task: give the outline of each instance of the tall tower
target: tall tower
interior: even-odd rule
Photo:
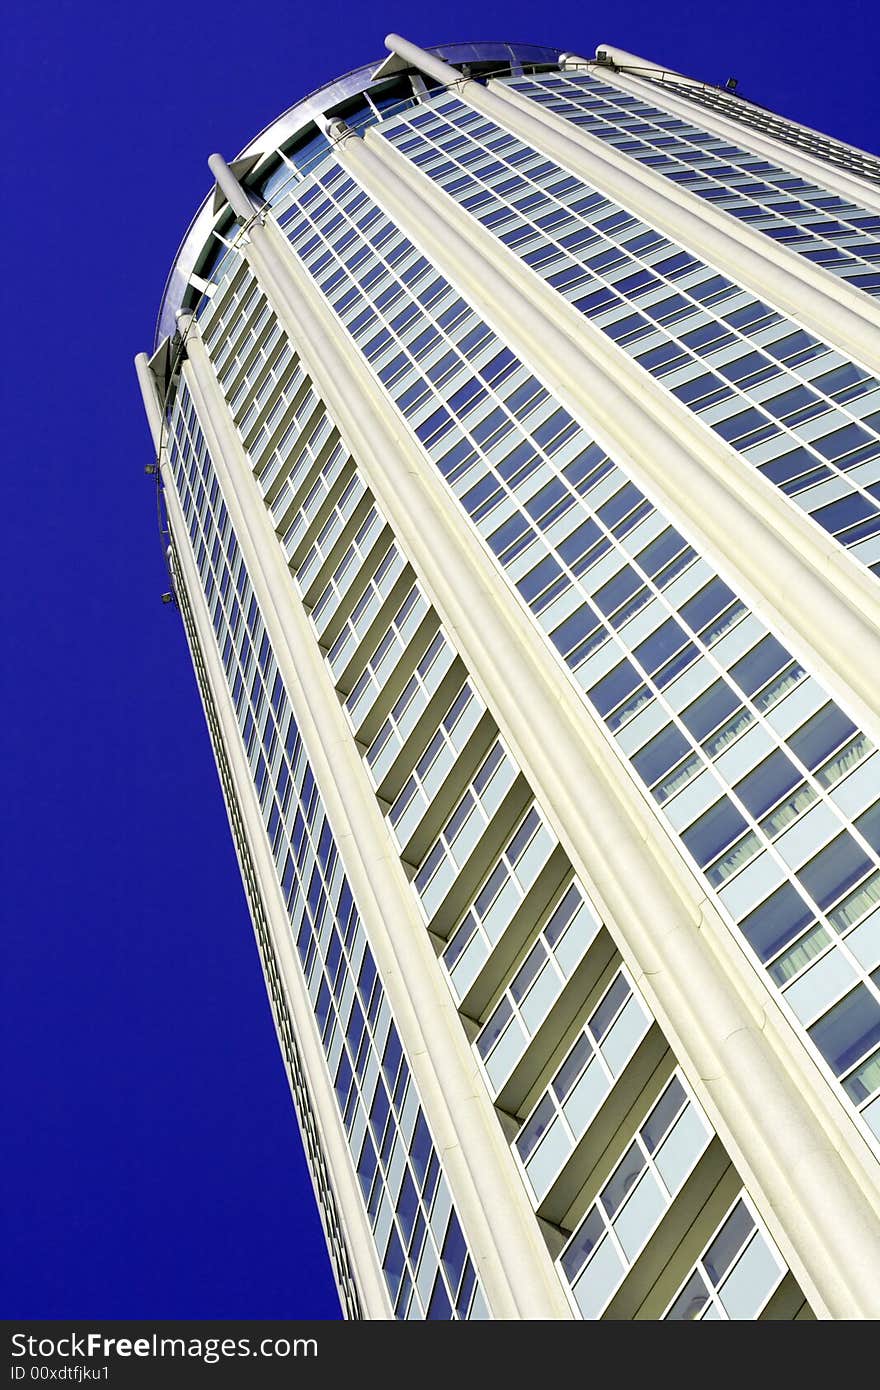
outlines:
[[[154,354],[136,361],[158,462],[173,588],[189,642],[310,1167],[346,1315],[376,1318],[877,1318],[880,1307],[880,161],[742,100],[605,45],[590,59],[529,45],[464,44],[424,51],[392,34],[386,61],[347,75],[292,107],[230,163],[211,156],[216,188],[191,225],[168,278]]]

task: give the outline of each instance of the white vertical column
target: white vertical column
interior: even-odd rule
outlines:
[[[497,79],[487,89],[515,110],[504,116],[504,126],[624,203],[629,209],[756,295],[767,300],[825,340],[832,340],[842,351],[877,371],[880,366],[880,307],[861,290],[801,256],[702,199],[686,187],[675,184],[627,153],[615,148]],[[462,98],[478,106],[480,88],[469,86]]]
[[[692,104],[678,92],[656,82],[645,83],[640,80],[640,71],[671,74],[677,81],[698,89],[707,85],[684,75],[676,73],[609,45],[600,45],[596,52],[606,54],[610,64],[593,66],[593,71],[599,77],[644,100],[650,100],[670,113],[693,121],[708,131],[743,145],[760,157],[770,159],[841,196],[875,211],[880,211],[880,189],[857,173],[822,160],[801,147],[776,138],[772,134],[702,104]],[[834,137],[829,137],[789,118],[770,112],[773,118],[813,138],[826,139],[859,155],[866,153]]]
[[[880,1203],[876,1162],[837,1093],[827,1084],[675,850],[658,842],[654,818],[599,727],[559,670],[541,634],[490,564],[465,518],[299,263],[274,224],[254,229],[246,256],[358,462],[359,467],[436,606],[521,767],[608,926],[802,1287],[821,1317],[875,1317],[880,1315]],[[424,201],[416,221],[432,222],[430,205]],[[514,285],[507,296],[523,311]]]
[[[138,355],[135,364],[164,485],[164,495],[177,563],[186,589],[234,787],[237,806],[244,823],[254,872],[299,1049],[320,1145],[338,1207],[339,1218],[352,1263],[352,1271],[366,1318],[389,1319],[392,1312],[342,1125],[327,1078],[326,1065],[312,1010],[302,985],[299,965],[294,953],[288,919],[229,691],[218,655],[215,635],[192,553],[189,534],[164,447],[162,410],[157,397],[155,380],[145,354]],[[281,1160],[272,1179],[283,1181],[284,1166]]]
[[[880,308],[866,295],[718,210],[627,156],[609,149],[602,141],[495,80],[486,87],[473,80],[464,81],[456,70],[391,34],[385,43],[405,59],[436,75],[438,66],[446,69],[446,82],[459,81],[457,94],[465,102],[596,187],[748,289],[766,299],[823,338],[827,338],[875,372],[880,372]]]
[[[880,732],[880,595],[873,577],[754,470],[748,466],[630,358],[375,132],[363,140],[352,136],[337,145],[338,158],[502,337],[624,468],[628,474],[688,535],[760,615],[766,614],[775,629],[860,723]]]
[[[274,652],[377,965],[482,1287],[494,1317],[506,1319],[570,1318],[563,1291],[435,957],[416,903],[298,595],[270,517],[252,477],[250,466],[196,327],[189,329],[184,370]],[[266,290],[254,247],[266,243],[266,229],[255,225],[246,254]],[[299,332],[290,335],[299,352],[302,346]]]

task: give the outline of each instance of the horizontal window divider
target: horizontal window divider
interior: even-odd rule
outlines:
[[[577,1141],[536,1209],[539,1216],[571,1232],[575,1230],[629,1145],[639,1122],[655,1102],[675,1069],[676,1061],[658,1025],[653,1021],[624,1068],[608,1091],[587,1128]]]
[[[482,762],[497,734],[497,726],[488,711],[484,711],[427,807],[401,850],[401,857],[419,865]]]
[[[563,1055],[569,1045],[582,1029],[598,998],[620,961],[620,956],[607,930],[603,928],[591,942],[584,956],[529,1040],[524,1052],[495,1096],[495,1105],[515,1113],[521,1111],[528,1095],[537,1085],[561,1050]]]
[[[497,992],[501,982],[509,973],[525,942],[534,928],[535,921],[544,911],[571,866],[563,848],[558,844],[551,853],[536,879],[514,913],[498,942],[494,945],[475,979],[459,1002],[459,1011],[474,1017],[482,1017],[490,1000]]]
[[[544,1218],[538,1216],[537,1222],[550,1254],[554,1260],[558,1257],[568,1240],[568,1233]]]
[[[444,896],[430,917],[430,929],[448,941],[466,910],[472,903],[491,867],[533,799],[531,790],[523,774],[518,771],[499,805],[481,832],[462,867],[456,874]]]
[[[717,1136],[713,1136],[602,1313],[603,1318],[609,1320],[632,1320],[648,1298],[672,1296],[693,1262],[691,1252],[695,1225],[703,1226],[694,1216],[706,1208],[721,1190],[726,1195],[740,1185],[741,1181]]]
[[[424,749],[455,694],[460,688],[468,673],[461,658],[456,654],[436,689],[431,696],[376,788],[377,795],[391,803],[396,799]]]
[[[813,1319],[814,1315],[791,1272],[787,1271],[766,1303],[760,1311],[756,1320],[765,1321],[789,1321],[807,1318]]]
[[[426,654],[434,638],[440,630],[439,617],[433,609],[429,609],[422,619],[385,680],[368,711],[357,727],[356,735],[359,741],[369,746],[387,717],[390,710],[403,691],[419,663]]]
[[[340,531],[303,594],[304,601],[310,605],[314,605],[368,513],[375,504],[371,494],[367,490],[359,499],[352,512],[346,519]],[[289,562],[291,573],[295,575],[297,567],[293,558]]]
[[[496,1101],[494,1108],[503,1132],[507,1141],[512,1145],[520,1126],[520,1122],[515,1112],[498,1105]]]

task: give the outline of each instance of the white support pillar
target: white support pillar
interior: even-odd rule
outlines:
[[[872,576],[679,403],[612,342],[383,139],[371,130],[365,140],[350,138],[338,146],[338,157],[420,248],[601,443],[645,492],[693,537],[722,574],[779,633],[860,723],[880,733],[880,604]]]
[[[880,212],[880,189],[857,173],[817,159],[806,149],[779,139],[771,134],[701,104],[692,104],[677,91],[655,81],[645,84],[639,78],[656,73],[661,78],[665,73],[687,86],[702,90],[707,84],[634,56],[608,45],[600,45],[596,53],[605,52],[611,64],[594,66],[594,70],[602,79],[643,100],[653,102],[673,115],[680,116],[725,139],[737,142],[760,157],[771,159],[807,179],[875,212]],[[779,116],[780,120],[809,137],[821,140],[833,138],[834,143],[858,155],[865,153],[835,137],[828,137],[792,119]]]
[[[584,58],[583,56],[570,52],[561,52],[559,56],[559,68],[564,71],[573,70],[594,65],[596,60]]]
[[[245,826],[254,872],[299,1049],[319,1142],[337,1204],[338,1215],[352,1263],[352,1271],[366,1318],[387,1320],[393,1316],[347,1144],[344,1127],[335,1106],[316,1024],[303,984],[290,933],[288,919],[232,703],[216,647],[216,640],[191,548],[188,529],[170,470],[164,445],[161,406],[147,355],[141,352],[134,360],[163,480],[165,501],[175,555],[186,591],[235,789],[236,803]],[[274,1176],[280,1181],[284,1172],[280,1164]],[[308,1167],[320,1206],[314,1173]],[[297,1117],[307,1154],[302,1124]]]
[[[134,360],[137,377],[154,447],[158,456],[161,449],[163,423],[162,410],[158,395],[157,383],[149,364],[149,360],[146,353],[139,353]]]
[[[437,609],[556,832],[605,916],[605,920],[806,1294],[820,1317],[880,1317],[880,1204],[875,1159],[842,1101],[828,1084],[680,857],[657,845],[657,822],[598,724],[560,672],[542,635],[486,558],[478,539],[342,328],[328,316],[327,305],[273,222],[255,230],[245,254]],[[363,142],[347,139],[338,149],[341,155]],[[431,221],[423,202],[419,221]]]
[[[571,1317],[571,1312],[458,1017],[407,880],[293,582],[269,514],[253,480],[250,467],[197,329],[191,329],[187,341],[188,359],[183,369],[215,466],[230,516],[277,660],[391,1008],[489,1307],[496,1318],[521,1320]],[[267,229],[255,225],[246,256],[271,299],[272,279],[255,247],[268,244]],[[288,330],[292,343],[302,352],[302,334]]]
[[[257,213],[244,188],[235,177],[225,160],[219,153],[213,153],[208,160],[208,166],[215,178],[219,192],[224,196],[240,225],[246,225]]]
[[[390,52],[394,53],[406,63],[443,85],[452,86],[468,80],[458,69],[432,54],[408,41],[398,34],[390,33],[385,37],[385,46]]]
[[[680,76],[675,70],[658,64],[652,61],[641,58],[615,46],[602,43],[596,46],[596,60],[601,63],[605,61],[622,66],[630,66]]]
[[[674,184],[652,169],[500,81],[493,80],[487,89],[514,109],[503,117],[504,126],[627,206],[633,212],[732,279],[773,304],[816,334],[876,372],[880,371],[880,305],[842,278],[834,277],[797,253],[711,205],[687,188]],[[480,88],[469,86],[461,95],[472,104],[480,106]]]
[[[455,69],[425,54],[414,46],[392,35],[385,41],[398,55],[419,66],[430,59],[432,76],[441,68],[460,79],[460,99],[621,203],[638,216],[776,306],[822,338],[827,338],[876,374],[880,374],[880,308],[865,294],[818,271],[812,264],[710,206],[618,151],[610,151],[604,143],[496,80],[484,86],[473,80],[464,81]]]

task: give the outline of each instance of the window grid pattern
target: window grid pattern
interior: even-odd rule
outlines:
[[[538,1206],[572,1153],[651,1027],[653,1018],[625,967],[619,969],[546,1089],[525,1120],[514,1145],[533,1199]]]
[[[241,865],[245,890],[253,920],[273,1013],[292,1090],[295,1098],[305,1148],[345,1314],[350,1319],[361,1319],[362,1312],[349,1254],[342,1230],[335,1198],[329,1179],[319,1133],[269,928],[231,773],[218,715],[211,690],[203,654],[185,585],[175,564],[175,589],[188,639],[235,842]]]
[[[420,865],[413,881],[414,887],[427,922],[431,921],[457,876],[468,863],[479,840],[491,822],[503,799],[513,784],[519,771],[500,736],[494,743]]]
[[[237,265],[234,277],[218,291],[215,303],[200,316],[205,338],[216,345],[212,359],[224,390],[236,411],[248,391],[239,389],[241,381],[247,388],[246,372],[256,353],[256,368],[250,385],[255,384],[263,359],[263,351],[278,344],[280,337],[271,309],[250,275]],[[221,320],[227,330],[219,337]]]
[[[406,568],[406,561],[396,544],[392,543],[375,570],[368,578],[365,590],[355,605],[350,615],[345,618],[341,631],[328,652],[327,662],[336,681],[342,672],[352,659],[358,647]]]
[[[310,615],[313,626],[320,639],[324,632],[354,583],[361,577],[368,559],[385,527],[385,518],[378,506],[373,502],[366,517],[359,527],[351,543],[334,569],[325,587],[317,599]]]
[[[218,369],[222,369],[228,357],[236,352],[238,344],[238,325],[247,325],[260,297],[259,287],[246,268],[243,254],[240,250],[224,260],[223,274],[218,276],[211,292],[200,300],[197,313],[204,341]],[[216,318],[219,304],[224,304],[224,325]]]
[[[442,867],[448,867],[452,876],[467,864],[477,839],[486,829],[518,772],[499,737],[492,746],[415,877],[414,888],[429,919],[432,890],[439,895],[438,883],[443,880]],[[397,805],[391,808],[389,819],[392,825],[400,821],[402,807],[410,805],[417,787],[425,809],[430,800],[430,775],[437,776],[438,764],[448,771],[485,707],[466,681],[418,762]],[[399,659],[412,637],[414,628],[430,610],[419,584],[413,584],[344,704],[355,730],[363,718],[365,700],[378,694],[388,679],[387,659]],[[573,884],[540,937],[540,950],[546,941],[553,972],[562,982],[585,950],[580,938],[589,930],[590,940],[601,927],[580,890]],[[488,888],[497,912],[502,895],[498,890],[498,868],[503,867],[516,904],[534,879],[553,842],[533,807],[526,815],[491,876]],[[351,620],[354,636],[344,631],[327,658],[332,672],[349,659],[360,632],[374,619],[377,609],[374,602],[364,618],[358,613],[372,597],[368,591],[359,602]],[[328,554],[344,529],[335,522],[342,511],[341,504],[357,479],[356,473],[324,526],[322,537],[333,527],[332,539],[323,547]],[[304,590],[315,574],[315,564],[306,579],[301,568],[296,577]],[[524,972],[521,968],[513,987],[523,984]],[[322,538],[307,554],[313,556]]]
[[[787,1003],[876,1135],[880,1129],[880,999],[875,971],[880,943],[877,776],[870,742],[651,504],[337,165],[302,193],[288,220],[290,242],[526,603],[699,869],[726,917],[737,925],[776,985],[789,987]]]
[[[413,885],[429,920],[432,906],[450,886],[449,879],[469,861],[477,839],[490,822],[517,771],[501,740],[497,738],[418,872]],[[510,986],[514,996],[526,987],[526,971],[530,974],[531,1009],[537,992],[535,954],[540,949],[550,966],[547,976],[563,984],[601,925],[577,885],[571,886]],[[590,1021],[600,1040],[596,1047],[608,1090],[614,1081],[612,1066],[621,1067],[652,1022],[643,1003],[635,1003],[630,985],[621,1003],[612,988],[613,1003],[606,997]],[[530,886],[553,843],[533,808],[526,816],[499,861],[507,873],[506,886],[513,887],[515,904]],[[438,738],[454,757],[458,751],[447,730],[459,728],[467,711],[478,713],[484,708],[465,684],[425,752],[434,767]],[[415,584],[391,624],[388,635],[398,633],[401,615],[409,616],[419,595],[419,616],[429,611],[427,602]],[[497,912],[500,899],[497,865],[475,908],[485,911],[485,899]],[[368,665],[372,687],[377,691],[388,674],[372,672],[374,657]],[[359,680],[345,706],[358,708],[363,697]],[[416,773],[426,765],[420,759],[410,783],[416,783]]]
[[[276,435],[278,424],[288,405],[305,382],[305,373],[251,273],[242,265],[236,264],[212,301],[207,304],[200,315],[200,327],[237,429],[247,448],[265,490],[275,474],[270,465],[276,460],[264,461],[264,454]],[[285,442],[291,439],[289,428]]]
[[[418,629],[431,610],[430,605],[420,586],[414,583],[391,620],[344,703],[345,711],[353,730],[357,732],[362,726],[365,719],[380,698],[393,673],[403,661]]]
[[[459,1001],[464,999],[496,945],[501,939],[558,843],[537,806],[534,802],[526,812],[496,860],[459,925],[455,929],[441,956],[454,996]]]
[[[677,95],[744,125],[874,183],[880,183],[880,160],[865,152],[849,147],[833,138],[801,127],[772,112],[739,97],[730,95],[715,87],[678,80],[669,73],[658,79],[645,71],[629,74],[639,80],[669,88]]]
[[[301,370],[290,345],[283,336],[280,326],[264,304],[262,312],[254,326],[254,345],[243,370],[235,376],[228,386],[223,379],[224,373],[218,376],[225,393],[236,426],[243,437],[247,437],[255,422],[278,390],[280,383],[292,374]],[[265,322],[267,332],[262,333],[261,317]]]
[[[419,114],[410,114],[382,128],[385,138],[651,375],[722,440],[855,556],[873,565],[880,554],[880,383],[859,365],[841,355],[564,169],[458,100],[444,95]]]
[[[268,498],[274,523],[279,527],[307,477],[334,437],[334,426],[250,271],[237,262],[212,300],[205,302],[200,311],[200,330],[264,497]],[[338,440],[309,499],[315,510],[351,457]],[[302,537],[302,531],[288,524],[283,529],[283,542],[289,560]],[[311,521],[314,511],[306,509],[306,523]]]
[[[559,1259],[559,1267],[571,1292],[573,1302],[585,1319],[599,1319],[711,1141],[714,1133],[680,1073],[676,1071],[651,1111],[634,1135],[632,1142]]]
[[[441,1319],[486,1315],[486,1308],[421,1106],[304,750],[186,385],[181,383],[173,408],[169,436],[170,466],[187,521],[213,625],[304,976],[392,1305],[398,1317]]]
[[[301,395],[304,378],[300,368],[292,372],[285,390],[279,397],[265,432],[255,431],[255,437],[245,442],[255,468],[257,481],[263,495],[270,499],[273,518],[278,524],[321,454],[332,438],[334,427],[310,383]],[[291,536],[285,531],[283,538],[287,552],[291,550]],[[276,491],[275,486],[280,477],[283,481]],[[288,414],[290,400],[294,403]]]
[[[486,709],[484,703],[469,682],[465,681],[414,765],[413,771],[389,809],[388,820],[398,847],[402,850],[434,800]]]
[[[476,1038],[475,1045],[491,1094],[497,1094],[525,1052],[601,929],[602,924],[580,883],[575,879],[565,890],[560,902],[553,908],[547,921]]]
[[[617,87],[586,74],[552,74],[531,79],[513,78],[501,82],[676,184],[684,187],[771,239],[872,295],[880,294],[880,217],[783,167],[734,144]]]
[[[295,578],[301,594],[305,594],[347,526],[360,500],[365,496],[366,488],[359,474],[355,472],[344,488],[338,500],[333,505],[329,515],[324,522],[316,539],[296,569]]]
[[[310,474],[306,464],[297,479],[286,478],[271,505],[272,516],[282,533],[282,541],[288,561],[292,558],[342,477],[353,465],[351,458],[341,441],[337,441],[322,464],[300,506],[290,515],[289,510],[297,495],[297,484]],[[309,450],[311,466],[316,466],[317,460],[313,451]]]
[[[375,785],[379,786],[408,738],[414,731],[421,717],[456,659],[456,655],[441,629],[431,642],[427,650],[368,748],[365,756],[368,769]]]
[[[788,1270],[778,1250],[753,1208],[746,1194],[742,1191],[723,1220],[713,1238],[676,1295],[665,1315],[665,1320],[753,1320],[758,1318]]]
[[[428,918],[456,872],[466,865],[478,839],[487,827],[518,772],[500,739],[496,739],[418,871],[413,885]],[[399,660],[429,606],[419,586],[414,583],[398,609],[344,704],[355,730],[389,677],[388,663]],[[485,707],[465,683],[410,777],[401,805],[411,805],[417,787],[426,808],[432,775],[436,777],[439,764],[448,769]],[[515,906],[529,886],[551,843],[533,809],[525,818],[490,877],[488,891],[496,913],[506,890]],[[573,886],[540,937],[549,947],[553,973],[559,978],[582,952],[572,947],[580,935],[578,923],[598,932],[599,924],[578,889]],[[300,589],[305,590],[344,530],[338,518],[351,516],[341,505],[357,478],[356,473],[322,527],[322,532],[297,574]],[[369,592],[359,601],[350,621],[355,634],[344,631],[327,658],[332,672],[349,660],[358,637],[372,621],[378,609]],[[499,867],[507,874],[503,890],[498,889]],[[393,826],[403,813],[392,808],[389,818]],[[513,989],[523,982],[524,971],[519,970]],[[537,857],[531,866],[528,853]],[[316,1003],[320,1013],[321,995]]]

